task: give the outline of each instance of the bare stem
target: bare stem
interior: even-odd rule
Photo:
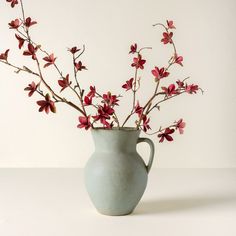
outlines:
[[[22,71],[25,72],[32,74],[38,77],[40,77],[40,76],[39,74],[24,66],[22,67],[24,68],[22,68],[18,66],[14,65],[7,61],[0,60],[0,62],[5,64],[17,70],[14,72],[18,73]]]
[[[152,133],[150,133],[146,132],[147,135],[152,135],[163,132],[165,129],[170,128],[174,128],[177,126],[175,125],[170,125],[170,126],[163,128],[160,127],[159,130]]]
[[[135,108],[136,99],[136,95],[137,89],[136,91],[137,86],[136,88],[137,84],[137,74],[138,70],[139,69],[135,68],[135,74],[134,81],[133,96],[133,105],[131,113],[132,113],[132,112]]]
[[[159,104],[173,98],[177,96],[186,92],[185,90],[181,92],[172,96],[168,97],[166,97],[162,100],[161,100],[154,105],[148,110],[146,114],[149,114],[153,109],[158,107]]]
[[[25,14],[23,2],[24,1],[20,0],[21,9],[22,13],[23,21],[23,25],[26,21]],[[28,41],[31,42],[31,37],[30,39],[29,31],[28,27],[25,26],[24,28],[28,38]]]
[[[76,69],[74,63],[75,65],[75,61],[76,59],[73,53],[73,62],[74,74],[74,78],[76,82],[76,84],[79,90],[79,95],[76,91],[76,93],[80,101],[82,109],[86,117],[87,117],[87,115],[83,102],[83,93],[78,81]]]
[[[77,57],[75,57],[75,61],[76,60],[85,52],[85,45],[83,45],[83,48],[80,54],[79,53]]]
[[[119,120],[115,112],[113,113],[115,114],[113,114],[115,118],[116,119],[114,119],[117,124],[119,130],[120,128]]]

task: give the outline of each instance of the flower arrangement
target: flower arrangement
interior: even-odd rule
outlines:
[[[185,123],[182,118],[165,128],[160,127],[156,132],[148,133],[150,126],[150,114],[155,109],[160,110],[160,104],[184,93],[191,94],[196,94],[199,90],[203,92],[201,88],[195,84],[189,84],[186,82],[189,77],[182,80],[177,80],[176,83],[171,83],[168,87],[161,86],[161,82],[169,77],[171,66],[183,66],[183,57],[178,54],[173,38],[173,32],[176,28],[172,20],[167,20],[165,24],[158,23],[152,26],[161,26],[164,30],[161,42],[165,45],[171,45],[173,48],[173,53],[168,62],[167,66],[155,66],[150,73],[153,79],[155,89],[147,102],[141,105],[138,100],[136,91],[140,90],[140,78],[138,74],[140,70],[144,70],[146,62],[141,52],[152,48],[148,47],[138,48],[136,42],[130,46],[129,54],[133,56],[133,60],[131,66],[134,70],[134,76],[125,82],[121,87],[125,92],[130,93],[132,97],[132,107],[127,116],[123,122],[119,121],[116,111],[121,95],[115,95],[110,92],[100,93],[95,86],[91,85],[88,91],[82,88],[80,81],[78,79],[78,74],[88,69],[80,59],[81,55],[85,52],[85,45],[81,48],[75,46],[68,49],[72,59],[73,75],[64,72],[57,66],[57,58],[54,53],[50,53],[40,46],[40,44],[33,40],[31,36],[31,29],[38,23],[30,17],[26,17],[22,0],[6,0],[12,8],[19,6],[21,10],[21,18],[16,18],[9,23],[9,29],[14,30],[19,50],[23,51],[22,55],[30,58],[36,63],[37,71],[32,70],[27,66],[20,67],[10,62],[9,57],[10,48],[4,51],[6,52],[0,53],[0,62],[14,68],[16,73],[23,72],[29,73],[36,77],[36,80],[30,83],[24,90],[28,92],[29,97],[37,94],[43,99],[36,101],[39,108],[39,112],[44,112],[47,114],[56,112],[56,104],[61,103],[65,104],[77,110],[79,114],[79,123],[77,127],[85,130],[92,129],[99,125],[107,129],[112,129],[114,126],[120,129],[125,126],[131,117],[135,116],[136,120],[134,125],[136,129],[140,129],[147,133],[152,135],[156,134],[160,142],[167,141],[173,141],[172,135],[177,129],[182,135],[185,127]],[[51,87],[45,77],[43,70],[47,70],[48,67],[54,67],[59,79],[58,84],[59,92]],[[64,90],[71,90],[79,100],[79,105],[72,102],[62,95]],[[95,111],[91,112],[92,108]]]

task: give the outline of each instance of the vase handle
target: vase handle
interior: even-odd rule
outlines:
[[[151,169],[154,157],[155,149],[155,148],[154,144],[152,140],[148,138],[138,138],[138,142],[137,143],[145,142],[149,144],[150,148],[150,154],[148,164],[146,165],[147,173],[149,173],[150,169]]]

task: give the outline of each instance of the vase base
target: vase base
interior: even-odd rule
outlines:
[[[129,215],[133,213],[133,210],[131,211],[120,213],[115,213],[109,212],[98,210],[97,211],[97,212],[103,215],[112,216],[124,216]]]

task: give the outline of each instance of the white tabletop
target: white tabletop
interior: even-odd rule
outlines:
[[[140,203],[132,215],[127,216],[115,217],[100,215],[93,207],[87,195],[83,182],[82,169],[0,169],[0,236],[88,236],[92,235],[105,236],[131,235],[140,236],[152,235],[169,236],[236,236],[236,169],[154,169],[150,172],[148,187]]]

